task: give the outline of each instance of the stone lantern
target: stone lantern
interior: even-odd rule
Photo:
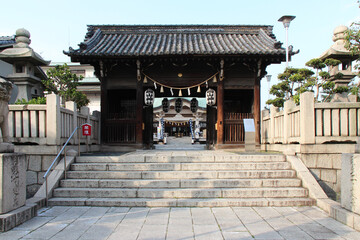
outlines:
[[[21,99],[29,100],[35,97],[42,95],[42,87],[41,80],[47,77],[39,67],[48,65],[50,61],[46,61],[29,46],[30,42],[30,33],[25,29],[21,28],[16,31],[15,43],[13,48],[8,48],[0,52],[0,59],[8,63],[13,65],[13,72],[6,77],[6,78],[14,83],[17,87],[17,93],[16,100]]]
[[[336,27],[333,33],[333,39],[334,43],[328,50],[323,53],[320,57],[323,61],[330,58],[338,60],[342,63],[337,66],[330,66],[329,72],[330,76],[330,80],[335,83],[335,88],[342,86],[347,86],[356,75],[352,70],[352,63],[357,57],[353,55],[350,51],[345,48],[345,32],[349,29],[345,26],[341,25],[341,26]],[[347,93],[343,93],[341,97],[341,101],[347,101]],[[335,102],[340,100],[340,94],[336,94],[334,98]],[[339,79],[336,79],[336,75],[340,72],[343,76]]]

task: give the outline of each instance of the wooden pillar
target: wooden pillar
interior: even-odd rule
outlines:
[[[101,104],[100,102],[101,116],[100,122],[101,128],[101,143],[103,143],[107,142],[107,136],[106,127],[105,123],[107,118],[108,112],[107,84],[107,80],[105,77],[101,77],[100,79],[101,81],[100,85],[101,91]]]
[[[138,144],[142,144],[143,142],[143,107],[144,101],[143,84],[141,80],[138,80],[137,82],[136,97],[136,143]]]
[[[224,81],[220,81],[218,82],[217,93],[217,144],[223,144],[224,142],[224,112],[223,108],[224,94]]]
[[[254,88],[254,92],[253,111],[254,115],[255,131],[255,140],[256,144],[260,144],[260,114],[261,116],[260,107],[260,78],[255,75]]]
[[[145,106],[143,115],[144,119],[143,119],[145,130],[144,128],[143,135],[143,142],[144,148],[148,149],[152,149],[153,147],[153,106],[151,105],[149,106]]]
[[[216,139],[215,127],[216,121],[216,108],[213,106],[211,106],[207,105],[207,111],[206,115],[207,121],[207,128],[206,139],[207,149],[213,149]]]

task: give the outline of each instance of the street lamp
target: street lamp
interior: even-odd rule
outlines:
[[[268,101],[270,98],[270,83],[272,75],[266,75],[266,79],[268,84]]]
[[[290,23],[294,18],[295,20],[295,16],[285,15],[281,17],[278,21],[283,23],[285,29],[286,35],[286,68],[288,68],[289,57],[288,40],[288,29],[290,25]]]

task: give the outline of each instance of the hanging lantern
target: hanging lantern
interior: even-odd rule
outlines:
[[[143,82],[144,83],[148,83],[147,78],[145,75]]]
[[[191,112],[195,113],[197,111],[198,107],[198,100],[195,98],[193,98],[190,103],[190,108]]]
[[[155,97],[155,92],[151,89],[147,89],[144,94],[144,101],[146,105],[153,105]]]
[[[206,92],[206,101],[207,105],[212,106],[216,104],[216,94],[215,90],[214,90],[210,88],[210,90],[209,88]]]
[[[190,96],[191,95],[190,88],[188,88],[188,95]]]
[[[172,88],[170,88],[171,95],[173,96],[174,95],[173,92]]]
[[[154,84],[154,88],[157,89],[157,86],[155,81]]]
[[[161,84],[160,93],[164,93],[164,89],[162,85]]]
[[[169,110],[169,102],[168,98],[164,98],[162,101],[162,108],[165,113],[167,113]]]
[[[201,92],[200,85],[199,85],[197,89],[197,92],[200,93]]]
[[[175,101],[175,111],[178,113],[180,113],[182,109],[183,105],[183,103],[181,98],[177,98]]]
[[[179,89],[179,96],[182,96],[182,91],[183,90]]]
[[[217,79],[215,75],[213,78],[213,82],[216,83],[217,81]]]

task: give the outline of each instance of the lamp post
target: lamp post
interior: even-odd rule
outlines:
[[[266,75],[266,79],[268,84],[268,101],[270,98],[270,83],[272,75]]]
[[[295,16],[285,15],[281,17],[278,21],[283,23],[285,29],[286,35],[286,68],[288,68],[289,57],[288,36],[288,29],[290,25],[290,23],[294,18],[295,20]]]

